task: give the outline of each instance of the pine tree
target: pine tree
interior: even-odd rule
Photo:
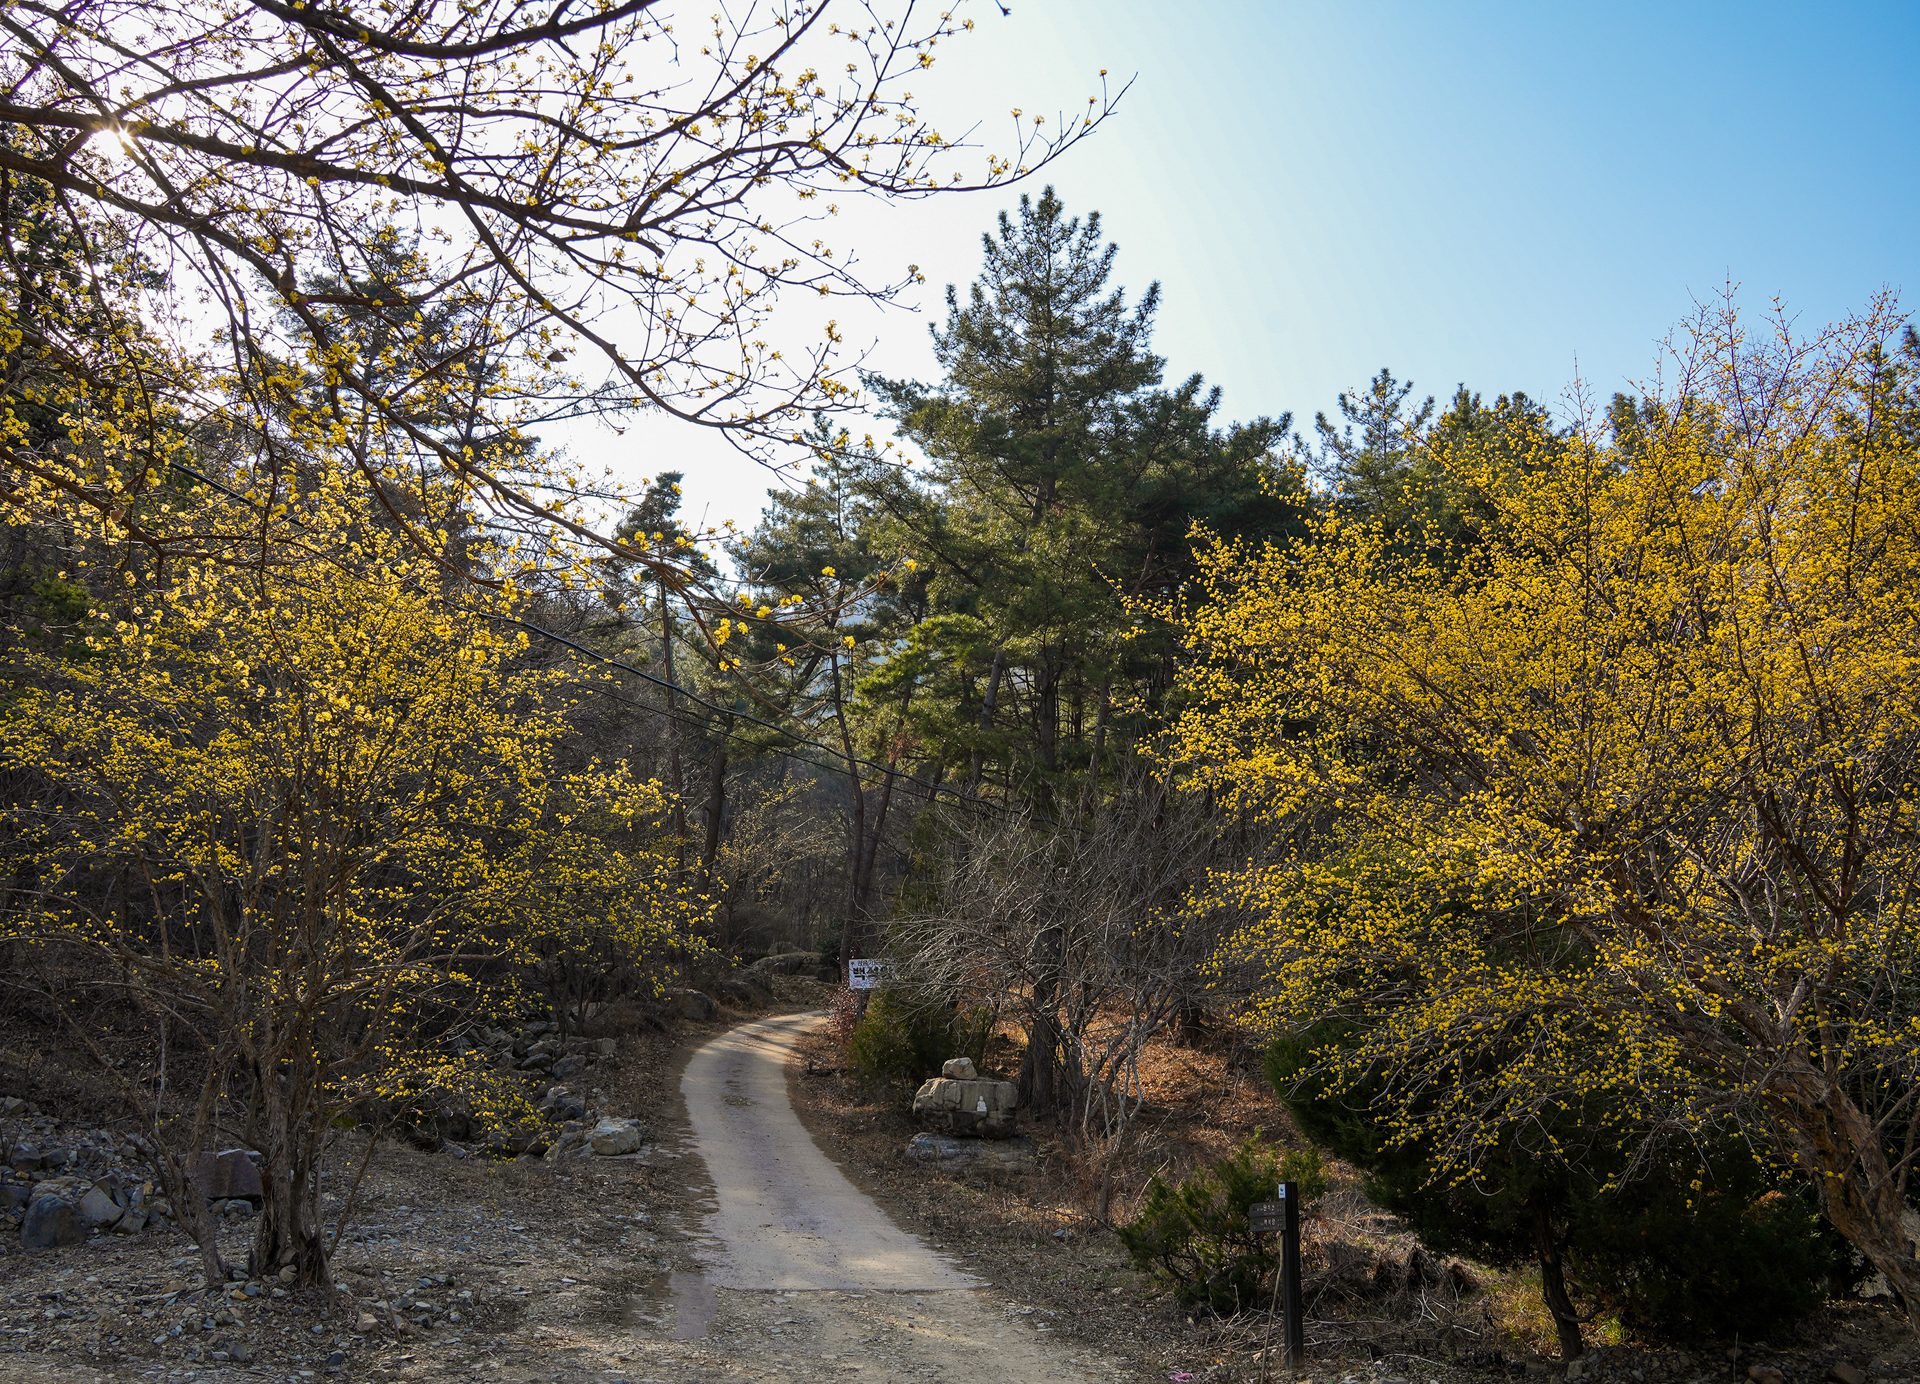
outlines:
[[[1130,307],[1124,290],[1110,287],[1118,247],[1102,243],[1099,215],[1071,219],[1050,187],[984,238],[984,269],[964,299],[950,286],[947,322],[932,333],[945,378],[936,388],[905,381],[869,380],[931,465],[917,486],[894,479],[874,493],[875,508],[935,570],[927,592],[938,627],[921,628],[893,673],[933,680],[915,704],[959,733],[970,792],[997,773],[1001,789],[1051,811],[1059,782],[1100,763],[1117,703],[1167,684],[1171,648],[1133,639],[1126,598],[1165,594],[1191,572],[1188,529],[1199,518],[1230,534],[1279,532],[1303,512],[1304,492],[1270,455],[1291,421],[1266,419],[1223,430],[1213,425],[1220,398],[1195,375],[1174,390],[1160,389],[1163,361],[1150,350],[1157,283]]]

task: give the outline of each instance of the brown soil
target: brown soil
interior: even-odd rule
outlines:
[[[831,1034],[820,1028],[802,1040],[788,1078],[795,1107],[819,1146],[901,1223],[960,1253],[969,1270],[1052,1319],[1060,1334],[1117,1355],[1135,1378],[1253,1381],[1279,1371],[1275,1324],[1266,1312],[1226,1321],[1187,1312],[1130,1264],[1109,1225],[1131,1219],[1152,1173],[1176,1182],[1256,1133],[1284,1147],[1298,1146],[1300,1137],[1260,1071],[1257,1052],[1222,1030],[1155,1044],[1141,1059],[1146,1101],[1124,1163],[1114,1176],[1108,1224],[1093,1217],[1103,1171],[1087,1167],[1064,1136],[1037,1135],[1035,1170],[1019,1175],[992,1170],[943,1171],[905,1158],[903,1150],[919,1128],[908,1112],[909,1091],[866,1087],[846,1071]],[[1453,1259],[1421,1280],[1415,1239],[1364,1197],[1354,1170],[1336,1162],[1329,1166],[1331,1188],[1304,1237],[1309,1377],[1345,1383],[1436,1384],[1563,1375],[1535,1279]],[[1690,1350],[1631,1340],[1603,1327],[1588,1334],[1601,1360],[1584,1374],[1626,1384],[1745,1382],[1750,1365],[1779,1368],[1788,1384],[1830,1383],[1829,1368],[1843,1362],[1867,1369],[1875,1380],[1920,1378],[1920,1347],[1887,1302],[1838,1301],[1773,1342],[1695,1344]],[[1019,1058],[1016,1044],[996,1034],[982,1075],[1013,1079]]]
[[[622,1033],[617,1058],[587,1075],[603,1110],[640,1116],[649,1144],[632,1159],[505,1163],[461,1161],[387,1142],[378,1149],[335,1267],[339,1288],[236,1299],[198,1287],[191,1243],[171,1229],[35,1255],[0,1240],[0,1381],[325,1381],[331,1351],[346,1357],[340,1380],[486,1380],[490,1384],[683,1384],[719,1380],[822,1384],[829,1379],[1024,1384],[1049,1376],[1130,1380],[1249,1381],[1260,1378],[1265,1321],[1191,1319],[1126,1263],[1111,1232],[1090,1216],[1098,1186],[1064,1139],[1041,1136],[1032,1173],[950,1175],[906,1162],[901,1151],[916,1129],[895,1096],[861,1091],[818,1038],[790,1069],[792,1098],[818,1144],[895,1216],[993,1286],[969,1295],[699,1293],[692,1248],[712,1186],[687,1150],[678,1081],[686,1056],[743,1015],[724,1011],[716,1023]],[[1455,1384],[1554,1369],[1529,1349],[1525,1283],[1489,1276],[1488,1291],[1459,1299],[1418,1287],[1354,1302],[1326,1292],[1310,1309],[1310,1378],[1325,1384]],[[1115,1187],[1114,1217],[1129,1215],[1149,1171],[1178,1176],[1259,1128],[1284,1141],[1292,1131],[1244,1052],[1219,1037],[1152,1053],[1139,1141]],[[1883,1307],[1840,1303],[1792,1339],[1751,1345],[1736,1363],[1720,1347],[1692,1352],[1609,1350],[1600,1377],[1609,1384],[1728,1383],[1751,1360],[1780,1367],[1791,1384],[1815,1384],[1838,1359],[1875,1367],[1879,1378],[1913,1377],[1911,1340]],[[1410,1251],[1411,1241],[1360,1199],[1349,1178],[1328,1199],[1317,1245],[1337,1244],[1376,1263]],[[782,979],[776,1012],[824,1007],[826,987]],[[994,1355],[996,1335],[1048,1369],[1018,1378]],[[35,1063],[38,1101],[85,1094]],[[349,1136],[327,1185],[337,1195],[361,1146]],[[228,1257],[243,1259],[248,1222],[226,1228]],[[206,1358],[237,1340],[253,1355],[246,1365]],[[412,1325],[420,1300],[440,1308],[427,1328]],[[1004,1073],[1013,1049],[1002,1042],[989,1059]],[[708,1318],[699,1339],[681,1339],[690,1318]]]

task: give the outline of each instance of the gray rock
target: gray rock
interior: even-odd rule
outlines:
[[[726,999],[737,1007],[750,1007],[762,1001],[769,994],[747,980],[731,977],[721,978],[715,986]]]
[[[149,1211],[142,1207],[129,1207],[111,1227],[115,1233],[129,1235],[138,1233],[145,1229],[149,1221]]]
[[[998,1141],[987,1141],[932,1132],[921,1132],[909,1143],[904,1152],[910,1160],[956,1169],[975,1167],[1021,1171],[1032,1168],[1035,1160],[1032,1142],[1024,1137]]]
[[[1867,1372],[1847,1361],[1840,1361],[1831,1366],[1829,1372],[1830,1377],[1841,1384],[1868,1384]]]
[[[635,1152],[642,1145],[642,1127],[637,1120],[608,1117],[599,1121],[590,1135],[591,1149],[597,1156],[616,1156]]]
[[[543,1156],[545,1161],[558,1161],[590,1155],[592,1151],[589,1131],[577,1127],[565,1132],[547,1148]]]
[[[978,1080],[978,1073],[971,1059],[964,1056],[947,1060],[943,1065],[941,1074],[943,1078],[965,1081]]]
[[[564,1078],[569,1077],[585,1069],[589,1064],[589,1058],[579,1055],[573,1055],[560,1058],[553,1063],[550,1073],[554,1078]]]
[[[21,1183],[0,1184],[0,1210],[11,1211],[25,1209],[32,1197],[32,1189],[29,1185]]]
[[[192,1182],[202,1196],[215,1201],[236,1198],[262,1198],[263,1190],[258,1170],[248,1150],[232,1149],[216,1152],[201,1153]]]
[[[81,1200],[78,1210],[82,1222],[89,1228],[110,1225],[119,1220],[124,1214],[124,1208],[117,1204],[105,1188],[96,1184]]]
[[[56,1196],[40,1196],[29,1205],[21,1229],[21,1241],[23,1248],[36,1250],[76,1245],[85,1242],[86,1234],[79,1216],[73,1204]]]
[[[667,991],[664,1000],[666,1007],[681,1018],[698,1022],[711,1020],[716,1016],[717,1008],[713,999],[702,991],[689,989],[673,989]]]
[[[535,1052],[526,1057],[519,1065],[521,1070],[544,1072],[552,1068],[554,1064],[554,1059],[551,1053]]]
[[[9,1150],[8,1160],[10,1165],[16,1172],[25,1173],[39,1170],[43,1165],[42,1153],[37,1146],[27,1143],[20,1143]]]
[[[1014,1113],[1017,1102],[1017,1089],[1012,1083],[982,1080],[957,1080],[943,1077],[928,1080],[915,1095],[912,1108],[913,1115],[938,1132],[989,1138],[1006,1138],[1014,1133]]]
[[[815,970],[820,966],[820,959],[817,953],[796,951],[771,955],[760,958],[747,967],[750,971],[763,975],[796,975]]]

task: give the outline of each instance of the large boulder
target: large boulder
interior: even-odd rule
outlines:
[[[764,975],[745,972],[738,976],[721,977],[714,986],[728,1002],[739,1008],[750,1008],[771,998],[771,991],[767,986]]]
[[[978,1073],[973,1062],[970,1058],[963,1056],[947,1060],[943,1065],[941,1075],[945,1078],[970,1081],[978,1079]]]
[[[916,1093],[912,1107],[914,1116],[938,1132],[971,1137],[1006,1138],[1014,1134],[1014,1113],[1017,1102],[1017,1089],[1012,1083],[986,1080],[959,1080],[943,1077],[930,1079]]]
[[[697,1022],[709,1021],[716,1016],[717,1008],[713,999],[702,991],[691,989],[669,989],[664,996],[664,1003],[668,1010],[684,1019]]]
[[[748,969],[761,975],[795,975],[811,972],[819,968],[820,958],[817,953],[796,951],[765,956],[753,962]]]
[[[258,1170],[249,1151],[240,1148],[214,1152],[205,1152],[200,1155],[192,1182],[200,1194],[210,1200],[224,1200],[241,1198],[258,1201],[264,1194]]]
[[[608,1117],[600,1120],[592,1130],[589,1141],[594,1154],[602,1156],[619,1156],[637,1151],[642,1145],[642,1127],[637,1120]]]
[[[1035,1157],[1031,1141],[1024,1136],[1002,1141],[988,1141],[926,1131],[916,1135],[903,1152],[911,1160],[949,1169],[974,1168],[996,1168],[1011,1171],[1024,1171],[1034,1167]]]
[[[43,1195],[35,1198],[28,1207],[21,1229],[21,1244],[25,1249],[36,1250],[76,1245],[85,1242],[86,1232],[74,1204],[59,1197]]]

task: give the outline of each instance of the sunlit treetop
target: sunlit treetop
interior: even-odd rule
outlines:
[[[352,450],[366,414],[386,424],[385,445],[357,458],[368,479],[392,468],[395,441],[486,490],[495,504],[584,540],[596,537],[565,503],[584,483],[525,468],[527,430],[560,416],[644,408],[726,431],[750,450],[791,443],[799,410],[844,406],[852,393],[837,363],[838,328],[792,352],[775,345],[768,316],[781,290],[886,300],[919,277],[869,280],[825,229],[847,193],[910,197],[1006,182],[1041,164],[1093,128],[1110,104],[1093,97],[1082,115],[1045,121],[1021,113],[1005,152],[970,151],[926,122],[909,85],[971,21],[951,11],[800,0],[685,10],[654,0],[330,5],[222,0],[164,5],[98,0],[62,7],[27,0],[0,13],[0,171],[43,181],[67,205],[117,220],[170,280],[175,305],[220,324],[242,390],[261,413],[286,411],[275,395],[290,361],[319,380],[323,398],[293,422]],[[421,405],[456,399],[472,420],[458,437],[422,423]],[[390,236],[398,224],[418,246],[397,259]]]

